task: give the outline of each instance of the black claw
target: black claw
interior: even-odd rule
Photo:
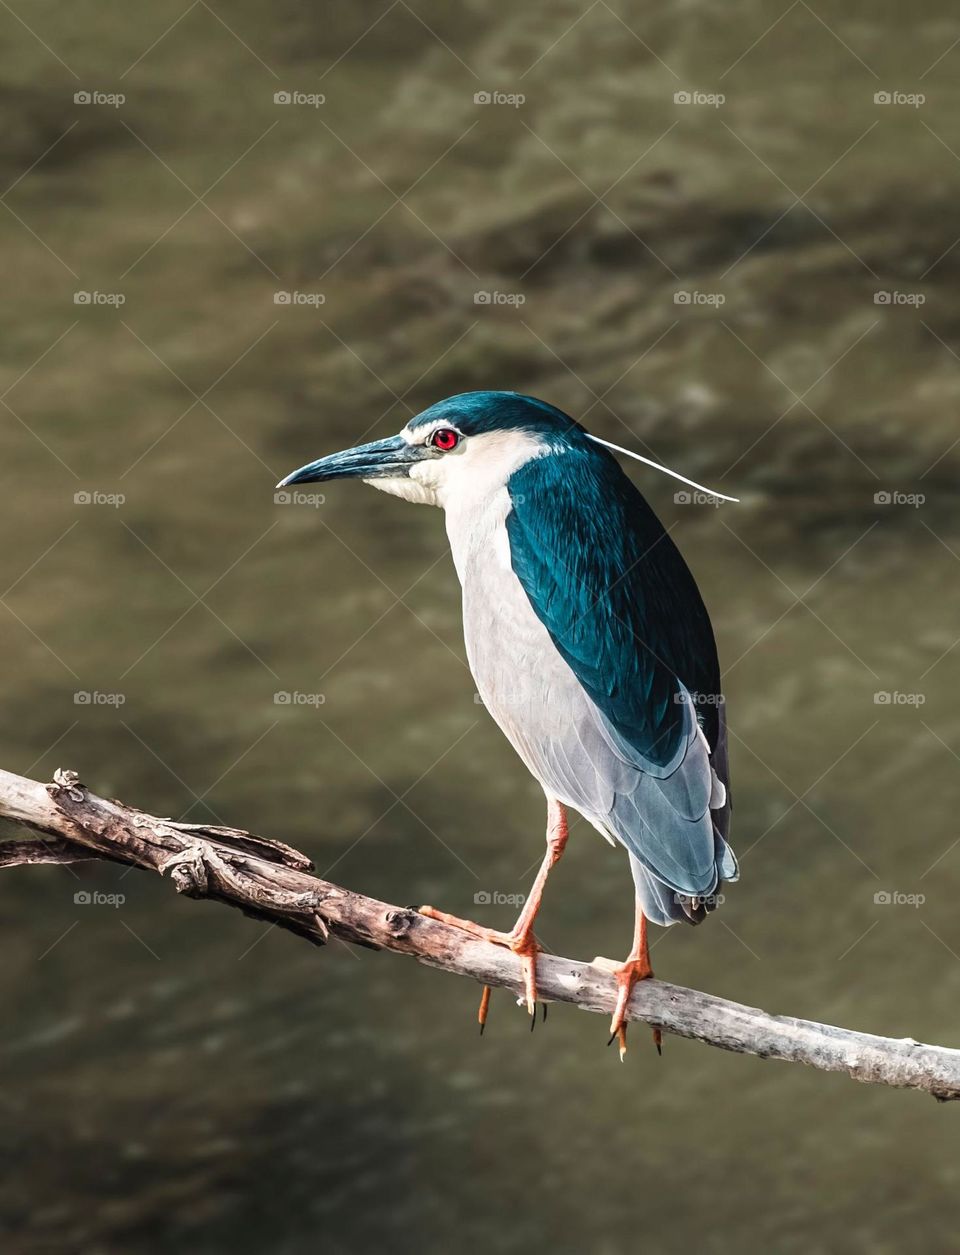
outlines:
[[[616,1030],[609,1039],[607,1043],[608,1048],[618,1036]]]
[[[484,1033],[485,1026],[485,1022],[481,1022],[479,1026],[479,1035],[482,1037]]]
[[[531,1017],[530,1031],[531,1033],[534,1031],[536,1023],[536,1005],[535,1003],[533,1013]]]
[[[543,1022],[545,1023],[547,1019],[548,1004],[545,1001],[542,1005],[542,1014]]]

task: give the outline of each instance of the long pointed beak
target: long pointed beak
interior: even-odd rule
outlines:
[[[342,478],[372,479],[382,477],[408,475],[412,465],[429,455],[422,445],[409,445],[400,435],[338,452],[305,465],[280,481],[279,488],[297,484],[326,481]]]

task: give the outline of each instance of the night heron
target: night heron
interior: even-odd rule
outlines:
[[[354,477],[405,500],[443,507],[453,557],[462,586],[464,634],[469,664],[482,701],[547,795],[547,850],[532,889],[512,932],[502,934],[425,906],[422,912],[509,948],[522,960],[527,1006],[535,1015],[537,942],[532,932],[549,871],[560,858],[567,840],[566,806],[577,810],[608,840],[626,846],[636,892],[634,947],[616,974],[618,994],[610,1032],[625,1050],[625,1011],[634,983],[651,975],[646,924],[698,923],[717,905],[719,884],[737,879],[737,862],[726,840],[731,812],[724,705],[713,630],[694,578],[657,516],[621,469],[608,444],[548,403],[510,392],[463,393],[435,404],[409,421],[400,434],[318,459],[285,478],[281,486]],[[711,491],[648,459],[629,454],[704,493]],[[490,994],[485,988],[479,1016],[483,1025]]]

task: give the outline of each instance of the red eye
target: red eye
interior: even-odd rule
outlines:
[[[443,451],[449,451],[453,449],[458,445],[460,438],[459,433],[452,429],[442,427],[435,430],[429,438],[429,443],[434,447]]]

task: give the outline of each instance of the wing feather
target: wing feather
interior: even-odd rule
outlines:
[[[666,923],[691,912],[677,908],[677,899],[713,895],[720,879],[734,879],[737,864],[724,839],[730,821],[725,728],[714,635],[693,577],[666,532],[615,461],[601,450],[572,450],[561,457],[538,459],[521,468],[507,484],[512,506],[506,520],[512,570],[558,659],[545,667],[543,650],[529,642],[529,656],[537,659],[537,674],[509,681],[527,694],[500,722],[546,789],[575,807],[628,847],[639,893],[649,901],[650,917]]]

